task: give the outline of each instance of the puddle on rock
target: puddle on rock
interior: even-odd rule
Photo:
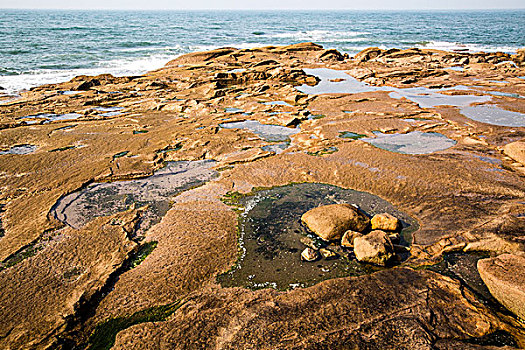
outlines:
[[[74,228],[80,228],[88,222],[97,217],[112,215],[127,210],[133,203],[138,207],[148,205],[149,207],[143,215],[140,225],[140,232],[143,232],[161,219],[166,213],[170,206],[170,201],[173,197],[186,190],[202,184],[219,174],[211,168],[216,162],[209,160],[201,161],[188,161],[170,162],[163,168],[157,171],[152,176],[134,180],[118,181],[107,183],[94,183],[61,198],[52,210],[53,215],[59,220]]]
[[[484,91],[487,93],[496,96],[508,97],[515,98],[525,98],[525,97],[515,93],[509,93],[498,91]]]
[[[225,72],[228,73],[242,73],[246,71],[246,69],[242,68],[236,68],[238,69],[233,69],[229,71]]]
[[[97,107],[94,109],[100,112],[106,112],[101,114],[100,115],[100,116],[107,117],[122,115],[124,113],[120,112],[125,108],[121,107]]]
[[[448,105],[458,107],[468,106],[474,103],[480,103],[492,100],[490,96],[462,95],[450,95],[437,93],[426,88],[419,87],[417,88],[397,89],[393,92],[389,94],[389,97],[399,99],[403,97],[418,104],[422,108],[431,108],[442,105]],[[437,90],[441,92],[445,90]]]
[[[424,133],[420,131],[415,131],[404,134],[385,134],[378,132],[373,133],[377,136],[374,138],[363,138],[362,140],[371,144],[379,148],[398,153],[405,154],[427,154],[447,149],[455,145],[456,141],[452,140],[441,134],[433,132]]]
[[[270,287],[282,290],[293,288],[310,286],[327,279],[366,274],[377,271],[380,267],[360,263],[339,248],[327,247],[339,253],[339,257],[332,260],[323,259],[313,262],[301,261],[300,254],[306,247],[300,240],[312,239],[318,247],[327,246],[325,242],[310,234],[302,224],[300,218],[307,211],[318,206],[339,203],[350,203],[355,204],[369,215],[388,212],[400,219],[403,223],[402,244],[407,245],[411,239],[411,235],[418,227],[416,221],[393,207],[390,203],[378,197],[368,193],[344,189],[331,185],[312,183],[303,183],[263,190],[253,195],[242,198],[230,204],[242,206],[243,210],[239,218],[239,244],[241,252],[237,265],[229,272],[218,276],[218,281],[225,287],[241,286],[256,289]]]
[[[238,108],[228,107],[230,108],[224,108],[224,110],[227,114],[228,113],[234,114],[243,112],[243,110]]]
[[[258,135],[267,141],[274,142],[285,141],[289,140],[290,136],[300,132],[300,130],[277,125],[273,125],[261,124],[260,122],[252,120],[247,120],[245,121],[241,121],[225,123],[219,124],[220,127],[228,129],[245,129],[249,130]]]
[[[517,112],[508,111],[493,105],[479,105],[475,106],[465,107],[460,109],[460,113],[471,119],[481,122],[495,125],[516,127],[525,126],[525,114]]]
[[[444,68],[444,70],[451,70],[455,71],[462,72],[465,70],[464,67],[460,66],[452,66],[450,67]]]
[[[282,106],[286,106],[293,107],[293,106],[286,102],[282,101],[273,101],[269,102],[263,102],[264,105],[268,105],[272,106],[273,105]]]
[[[449,88],[437,89],[432,89],[421,87],[401,89],[387,86],[379,87],[363,83],[342,71],[324,68],[316,69],[303,69],[307,74],[315,76],[322,80],[315,86],[303,85],[295,88],[299,91],[308,94],[347,93],[353,94],[356,93],[382,91],[390,91],[389,97],[399,99],[404,97],[411,101],[416,103],[423,108],[430,108],[442,105],[448,105],[460,107],[469,105],[473,103],[487,102],[492,98],[488,96],[464,95],[449,95],[437,93],[436,91],[469,90],[464,86],[457,86]]]
[[[281,153],[290,146],[290,143],[286,142],[282,142],[284,143],[280,143],[263,146],[261,149],[264,151],[270,152],[274,152],[275,154],[279,154]]]
[[[25,119],[45,119],[47,120],[43,123],[45,124],[49,123],[52,121],[72,120],[77,119],[83,115],[76,113],[56,114],[46,113],[42,113],[40,114],[26,116],[18,118],[16,119],[23,119],[25,122]]]
[[[17,145],[13,146],[8,150],[4,151],[0,151],[0,155],[5,155],[9,154],[16,155],[24,155],[32,153],[36,151],[37,147],[38,146],[26,144],[21,144],[23,145]]]
[[[362,138],[366,136],[366,135],[356,133],[348,131],[342,131],[344,132],[339,132],[339,133],[338,137],[340,138],[356,140]]]
[[[75,95],[80,94],[86,91],[59,91],[60,94],[65,95]]]

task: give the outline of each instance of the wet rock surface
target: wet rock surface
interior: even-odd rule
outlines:
[[[78,77],[68,82],[37,87],[0,103],[0,297],[2,301],[0,343],[2,348],[82,348],[106,343],[105,348],[148,349],[154,344],[177,348],[323,348],[330,347],[431,349],[525,347],[524,326],[494,299],[477,272],[476,261],[507,253],[519,255],[525,251],[525,197],[523,161],[525,76],[523,54],[446,52],[435,50],[370,48],[352,58],[309,42],[289,46],[248,49],[225,48],[181,56],[163,68],[137,77]],[[350,234],[326,243],[301,224],[301,215],[321,205],[355,204],[370,217],[386,212],[401,220],[404,231],[384,231],[399,259],[385,268],[357,261],[350,245],[359,239]],[[318,254],[316,262],[301,261],[301,253],[308,247]],[[173,164],[207,164],[192,169],[172,168]]]

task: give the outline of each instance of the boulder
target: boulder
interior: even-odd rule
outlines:
[[[380,49],[376,47],[372,47],[364,50],[356,54],[354,57],[358,62],[364,62],[368,61],[377,57],[384,52]]]
[[[375,230],[364,236],[355,238],[354,243],[354,252],[358,261],[370,263],[377,265],[385,266],[390,259],[394,256],[394,248],[388,236],[385,232],[379,230]]]
[[[302,261],[303,260],[304,260],[308,262],[312,262],[318,259],[319,259],[319,253],[315,250],[309,247],[307,248],[305,248],[301,254]]]
[[[334,204],[317,207],[311,210],[302,215],[301,219],[308,227],[314,233],[326,241],[337,240],[341,239],[344,233],[349,230],[358,231],[363,231],[369,224],[369,219],[356,208],[349,204]]]
[[[344,56],[338,51],[334,49],[328,49],[330,50],[326,50],[320,54],[318,59],[322,61],[342,61],[344,60]]]
[[[525,257],[512,254],[504,254],[497,257],[479,260],[477,266],[479,272],[482,279],[495,299],[499,301],[506,308],[525,321]]]
[[[392,215],[388,213],[380,213],[382,214],[377,214],[372,217],[371,222],[372,230],[376,230],[395,231],[399,228],[399,224],[400,224],[398,219]]]
[[[343,235],[341,241],[341,246],[347,248],[354,248],[354,242],[355,238],[363,236],[364,235],[359,232],[353,231],[351,230],[347,230]]]

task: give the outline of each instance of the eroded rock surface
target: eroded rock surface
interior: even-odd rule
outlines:
[[[147,349],[152,342],[160,343],[166,348],[175,347],[183,349],[200,348],[235,349],[248,347],[258,349],[295,348],[312,349],[321,347],[338,348],[397,349],[401,348],[432,349],[435,340],[451,338],[463,340],[484,335],[505,327],[484,305],[475,301],[457,282],[437,274],[406,269],[394,269],[367,276],[326,281],[310,288],[281,293],[269,289],[253,292],[241,289],[209,290],[189,297],[185,305],[175,313],[171,319],[163,323],[136,325],[119,334],[114,349]],[[462,296],[465,291],[469,299]]]
[[[312,43],[250,49],[225,48],[181,56],[159,70],[135,77],[83,76],[64,83],[44,85],[23,93],[15,100],[1,99],[0,118],[0,294],[4,306],[0,331],[0,348],[43,348],[61,344],[65,348],[89,344],[93,330],[107,327],[109,320],[127,320],[118,332],[116,348],[174,347],[179,348],[239,348],[256,345],[262,348],[309,348],[354,346],[358,348],[414,348],[418,349],[490,346],[525,346],[522,325],[511,315],[490,309],[456,281],[435,273],[411,270],[438,262],[445,251],[523,254],[525,246],[525,196],[522,145],[524,141],[525,90],[523,54],[449,52],[415,49],[367,49],[353,58]],[[219,200],[228,194],[249,193],[255,189],[307,182],[328,184],[381,197],[419,222],[419,230],[397,238],[411,244],[402,266],[369,275],[325,281],[311,287],[282,292],[218,287],[215,276],[230,270],[240,256],[236,230],[237,213]],[[80,221],[77,229],[67,228],[51,214],[58,201],[94,183],[109,183],[148,178],[170,161],[213,162],[212,171],[221,174],[171,198],[162,198],[164,216],[137,239],[130,217],[142,203],[131,196],[119,197],[119,214]],[[181,302],[182,308],[152,324],[131,316]],[[254,128],[225,128],[226,124],[279,126],[287,138],[276,143]],[[130,269],[120,269],[141,246],[150,248]],[[321,80],[304,70],[324,68],[335,74],[333,79]],[[370,139],[395,138],[386,148],[375,147]],[[317,84],[331,93],[303,93]],[[347,229],[333,229],[326,238],[341,237]],[[434,148],[424,147],[421,142],[431,138],[439,143]],[[496,334],[505,341],[492,341],[491,334]],[[293,253],[299,263],[301,250]],[[321,205],[313,201],[308,209]],[[101,195],[96,205],[104,205]]]

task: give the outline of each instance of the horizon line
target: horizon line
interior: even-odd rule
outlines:
[[[162,8],[58,8],[39,8],[19,7],[21,8],[10,7],[4,8],[0,7],[0,10],[37,10],[48,11],[53,10],[76,11],[160,11],[388,11],[392,12],[415,11],[485,11],[489,10],[494,11],[516,11],[525,10],[525,7],[519,8],[495,8],[491,7],[483,8],[403,8],[399,9],[385,8],[360,8],[356,9],[336,8],[322,9],[324,8],[307,8],[303,9],[293,8],[263,8],[259,9],[255,8],[186,8],[182,9]]]

